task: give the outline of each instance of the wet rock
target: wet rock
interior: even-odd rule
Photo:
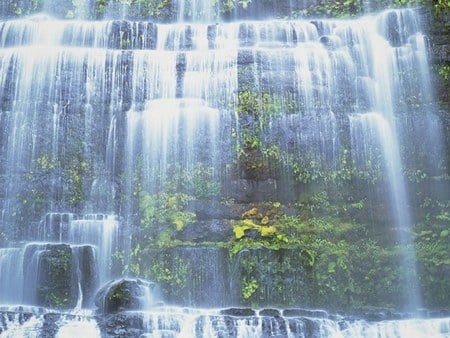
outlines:
[[[239,179],[230,183],[229,190],[230,188],[229,194],[230,196],[240,202],[252,202],[272,200],[277,200],[277,185],[276,180],[272,179],[257,181],[249,179]]]
[[[302,337],[315,338],[321,338],[322,336],[321,331],[321,327],[320,322],[313,319],[307,318],[289,318],[288,323],[289,331],[296,336]]]
[[[40,333],[40,337],[46,338],[55,337],[59,329],[58,322],[61,318],[61,314],[55,313],[48,313],[43,316],[44,320],[42,327],[42,332]]]
[[[156,46],[157,32],[157,28],[156,24],[148,22],[133,22],[125,20],[116,20],[112,22],[107,42],[109,48],[120,49],[154,49]]]
[[[25,285],[24,292],[24,299],[26,299],[32,304],[45,307],[66,309],[75,307],[77,303],[80,291],[84,297],[83,305],[87,305],[97,287],[97,280],[95,256],[94,249],[90,246],[72,246],[65,244],[31,244],[26,247],[23,260],[24,264],[23,268],[25,272],[24,277],[25,281],[36,281],[36,284]]]
[[[222,242],[227,241],[234,236],[232,228],[229,223],[219,220],[211,220],[207,221],[201,221],[194,224],[186,224],[183,228],[183,230],[175,234],[176,239],[183,241],[200,242],[210,241],[211,242]]]
[[[450,317],[450,310],[449,310],[441,309],[443,310],[439,310],[429,311],[428,316],[428,317],[433,318],[439,318]]]
[[[256,311],[250,308],[227,308],[229,309],[225,309],[221,310],[221,314],[224,315],[234,316],[239,317],[245,317],[254,316],[256,315]]]
[[[263,318],[262,321],[262,327],[263,337],[287,337],[289,336],[287,327],[287,323],[283,318],[279,316],[274,316],[276,317]],[[276,335],[273,334],[276,333]],[[275,330],[273,329],[276,328]]]
[[[70,223],[72,220],[76,219],[76,215],[69,213],[47,213],[44,219],[40,222],[38,232],[38,238],[41,240],[54,241],[58,241],[61,239],[66,239],[68,236],[68,231]]]
[[[158,300],[155,283],[150,282],[138,279],[123,279],[112,281],[103,286],[98,292],[95,298],[95,304],[98,308],[98,312],[102,314],[111,314],[123,311],[134,310],[141,310],[146,309],[155,304]]]
[[[389,310],[381,310],[383,311],[377,310],[370,310],[363,313],[362,313],[361,317],[366,320],[369,321],[380,321],[387,320],[398,319],[401,317]]]
[[[197,200],[189,202],[187,208],[186,206],[186,211],[190,212],[194,212],[198,220],[207,220],[230,219],[241,219],[242,214],[248,209],[248,205],[240,204],[222,204],[214,201]]]
[[[255,239],[260,239],[261,237],[261,232],[255,229],[249,229],[244,231],[244,236],[248,238]]]
[[[142,314],[136,313],[117,313],[119,314],[110,315],[103,317],[98,318],[98,324],[102,334],[102,337],[129,338],[140,337],[144,332],[144,323],[143,319]]]
[[[238,52],[237,58],[237,62],[239,66],[250,65],[254,63],[255,61],[255,54],[253,50],[251,49],[239,49]]]
[[[0,311],[0,336],[12,326],[21,325],[22,325],[30,318],[25,318],[21,315],[17,316],[17,314],[13,312],[9,311]],[[30,317],[32,316],[30,313]]]
[[[389,11],[381,15],[380,18],[379,26],[384,36],[389,42],[391,46],[395,47],[399,47],[406,43],[409,37],[414,34],[418,31],[418,24],[414,17],[413,12],[407,10],[402,12],[396,11]]]
[[[283,316],[288,317],[305,317],[324,318],[328,318],[328,314],[327,312],[322,310],[318,310],[300,309],[295,308],[293,309],[287,309],[283,310]]]
[[[160,271],[170,271],[173,280],[178,280],[177,283],[161,280],[158,285],[163,293],[165,301],[189,306],[208,307],[230,306],[238,301],[234,298],[230,289],[229,253],[227,249],[214,246],[197,246],[187,245],[170,248],[156,248],[149,251],[149,256],[155,263]],[[236,287],[235,290],[240,291]]]
[[[212,24],[207,26],[207,30],[208,48],[210,49],[214,49],[216,46],[217,31],[218,24]]]
[[[29,319],[33,317],[33,314],[28,312],[21,312],[17,313],[12,311],[0,311],[0,337],[2,333],[2,332],[8,329],[9,324],[14,322],[19,324],[22,325],[28,321]]]
[[[395,12],[392,12],[388,13],[383,24],[385,24],[385,35],[392,47],[397,47],[401,46],[402,42],[402,38],[400,33],[400,29],[397,16]]]
[[[32,251],[31,258],[35,263],[37,259],[37,264],[29,267],[32,271],[37,267],[37,276],[35,301],[37,306],[41,306],[55,308],[71,308],[76,306],[78,294],[77,287],[74,283],[73,277],[75,272],[73,262],[72,248],[66,244],[49,244],[42,248],[38,246],[34,247],[29,247],[26,249]]]
[[[277,309],[263,309],[259,311],[259,315],[262,316],[268,316],[273,317],[280,316],[281,314],[279,310]]]
[[[341,43],[338,37],[336,36],[324,35],[320,37],[319,41],[328,49],[333,50],[339,47],[340,47]]]
[[[82,306],[85,307],[89,307],[92,305],[95,293],[98,286],[98,271],[94,248],[88,245],[73,248],[76,254],[74,263],[77,265],[76,276],[74,276],[79,283],[83,297]]]
[[[256,42],[257,38],[257,33],[253,24],[251,23],[241,23],[239,27],[239,38],[240,46],[245,47],[253,46]]]

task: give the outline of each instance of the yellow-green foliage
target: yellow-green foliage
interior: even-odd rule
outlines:
[[[433,0],[436,17],[443,13],[447,13],[450,12],[450,0],[435,0],[434,2]]]
[[[36,168],[42,170],[53,170],[55,167],[55,163],[51,158],[50,156],[46,154],[43,154],[37,158],[35,162],[36,164]]]
[[[242,282],[242,287],[241,291],[243,299],[248,299],[258,290],[259,286],[258,281],[253,277],[248,278],[244,275]]]
[[[267,210],[264,215],[258,207],[254,207],[245,212],[241,215],[242,220],[236,222],[232,222],[233,227],[233,231],[236,239],[240,239],[244,237],[246,231],[251,230],[255,230],[259,232],[262,237],[272,238],[276,235],[283,235],[278,232],[276,224],[276,219],[281,215],[281,211],[279,210],[281,203],[277,202],[271,203],[269,202],[262,206]]]
[[[163,282],[169,285],[178,287],[182,287],[185,285],[188,272],[188,266],[184,260],[180,259],[176,259],[173,265],[169,265],[164,262],[157,262],[153,263],[150,269],[149,277],[153,279],[158,282]]]
[[[244,9],[248,7],[252,0],[212,0],[214,4],[218,3],[220,8],[220,12],[225,13],[227,13],[233,11],[236,7],[240,7]]]
[[[443,79],[447,81],[450,77],[450,65],[441,65],[438,69],[438,73]]]
[[[83,185],[84,180],[86,176],[91,170],[91,168],[87,161],[84,160],[81,155],[74,158],[69,166],[67,170],[68,171],[69,179],[71,183],[70,188],[70,193],[69,200],[71,204],[76,206],[82,203],[85,199],[85,193]]]
[[[256,230],[260,233],[262,237],[271,237],[275,235],[278,229],[274,226],[267,226],[255,224],[253,220],[243,220],[236,225],[234,225],[233,230],[235,234],[236,239],[239,239],[245,236],[245,231],[250,230]]]
[[[141,192],[140,197],[140,203],[139,207],[141,216],[141,224],[146,228],[151,228],[154,224],[163,225],[173,225],[177,231],[181,231],[186,224],[191,224],[196,222],[196,217],[195,213],[184,211],[184,209],[188,202],[193,197],[182,193],[177,193],[171,194],[164,192],[157,194],[151,195],[145,192]]]

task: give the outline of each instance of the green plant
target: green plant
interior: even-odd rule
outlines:
[[[440,65],[438,69],[438,73],[443,79],[447,81],[450,77],[450,65]]]
[[[438,16],[444,13],[448,13],[450,10],[450,0],[436,0],[432,1],[434,2],[435,15]],[[447,73],[448,75],[448,70]]]
[[[154,225],[160,224],[161,225],[174,225],[177,231],[182,230],[185,224],[190,224],[196,222],[196,217],[195,213],[183,211],[184,207],[187,205],[188,201],[194,198],[190,196],[182,193],[177,193],[171,194],[164,192],[152,195],[141,191],[139,208],[141,216],[141,224],[146,228],[150,228]]]
[[[242,297],[246,300],[248,299],[258,290],[259,286],[258,281],[253,277],[249,278],[249,279],[245,276],[244,275],[242,282],[242,287],[241,291],[242,293]]]

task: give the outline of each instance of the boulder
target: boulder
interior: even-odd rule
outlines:
[[[75,271],[73,264],[73,257],[70,245],[64,244],[48,244],[43,247],[36,246],[35,250],[32,256],[35,264],[29,271],[37,271],[35,302],[37,306],[41,306],[55,308],[74,308],[77,302],[78,294],[73,278]],[[31,299],[25,299],[26,301]]]
[[[220,311],[221,315],[225,315],[239,317],[251,317],[256,315],[256,311],[254,309],[248,308],[227,308],[229,309],[224,309]]]
[[[35,285],[25,283],[24,300],[36,305],[53,308],[73,308],[77,305],[80,292],[82,295],[84,306],[88,305],[88,302],[92,297],[94,291],[97,287],[97,277],[96,270],[95,255],[93,247],[88,245],[82,246],[71,246],[67,244],[31,244],[27,246],[24,257],[24,269],[26,272],[25,277],[26,281],[36,281]]]
[[[142,310],[147,309],[158,303],[159,298],[155,282],[154,283],[139,279],[122,279],[111,281],[103,286],[98,292],[95,298],[95,304],[98,308],[98,312],[102,314],[112,314],[124,311],[133,310]]]

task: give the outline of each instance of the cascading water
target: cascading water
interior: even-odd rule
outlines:
[[[420,143],[408,128],[419,129],[415,111],[404,108],[410,101],[426,107],[433,100],[426,46],[416,10],[390,10],[352,20],[321,19],[221,21],[222,3],[171,1],[176,24],[126,20],[134,13],[149,10],[150,3],[139,2],[134,8],[126,1],[79,1],[72,7],[43,0],[40,9],[72,20],[55,19],[45,14],[0,22],[0,173],[2,213],[0,221],[0,245],[11,239],[8,247],[0,248],[0,305],[0,334],[7,336],[73,336],[82,331],[90,337],[118,335],[120,323],[134,336],[334,337],[410,336],[424,332],[423,336],[447,337],[450,331],[448,319],[410,319],[392,314],[375,322],[331,315],[323,311],[234,308],[221,310],[204,310],[163,306],[155,295],[155,284],[131,279],[110,282],[97,293],[95,304],[100,310],[95,320],[90,312],[97,289],[121,273],[112,270],[115,263],[126,273],[157,280],[172,292],[170,302],[187,306],[214,307],[241,305],[317,307],[326,289],[337,293],[351,273],[343,258],[347,253],[342,239],[336,240],[339,250],[326,257],[323,249],[295,240],[319,236],[325,218],[289,227],[294,216],[303,220],[315,212],[318,193],[338,181],[337,190],[351,190],[343,227],[353,220],[350,210],[381,202],[385,217],[368,242],[385,229],[396,230],[394,243],[385,244],[404,248],[399,257],[401,276],[388,281],[403,295],[388,305],[416,312],[422,305],[413,236],[414,217],[406,170],[413,160],[404,152],[409,143]],[[427,172],[440,173],[442,149],[439,120],[432,109],[421,113],[428,122],[422,132],[435,134],[432,141],[424,143]],[[349,284],[344,294],[348,307],[381,306],[357,294],[359,285]],[[18,303],[77,311],[59,314],[45,310],[10,308]],[[259,18],[266,5],[236,2],[235,16],[252,4]],[[379,265],[360,261],[364,281]],[[93,6],[104,16],[122,20],[90,21]],[[334,244],[331,234],[313,243]],[[337,286],[325,278],[331,274],[343,280]],[[328,258],[324,273],[318,267],[323,256]],[[337,213],[332,207],[321,201],[329,214]],[[164,13],[165,1],[152,11]],[[378,182],[366,189],[360,181]],[[287,1],[285,8],[297,8],[294,1]],[[307,211],[293,212],[293,208],[308,206]],[[439,228],[440,237],[446,237],[446,228]],[[264,246],[270,246],[271,255],[264,254]],[[275,288],[271,280],[283,281]],[[0,5],[0,13],[11,8]],[[245,248],[253,240],[260,244]]]
[[[0,298],[4,304],[13,303],[19,304],[22,300],[23,278],[21,269],[16,269],[17,266],[22,266],[21,258],[23,258],[22,249],[18,248],[2,248],[0,251],[0,277],[2,275],[0,293]]]
[[[198,22],[204,22],[208,23],[216,21],[218,18],[217,11],[218,7],[218,3],[214,4],[208,1],[202,0],[195,0],[191,1],[181,0],[177,0],[176,5],[178,16],[178,21],[183,22],[187,19]]]
[[[408,276],[408,282],[409,288],[405,289],[404,302],[406,308],[415,309],[420,308],[421,303],[420,298],[420,292],[417,279],[415,255],[413,250],[411,250],[412,240],[410,231],[412,222],[410,215],[406,192],[401,170],[399,151],[392,128],[380,114],[376,113],[368,113],[350,117],[350,126],[353,133],[353,142],[355,149],[359,148],[358,144],[363,144],[363,147],[368,147],[367,141],[357,136],[362,130],[362,135],[369,136],[370,142],[375,141],[381,147],[382,155],[385,161],[385,165],[390,184],[391,200],[393,213],[397,227],[396,235],[399,242],[407,250],[403,254],[403,258],[399,263],[404,266],[404,271]],[[354,152],[359,156],[364,156],[363,163],[367,161],[370,154],[367,154],[362,148],[361,152]],[[372,149],[376,149],[376,146],[368,146]]]

